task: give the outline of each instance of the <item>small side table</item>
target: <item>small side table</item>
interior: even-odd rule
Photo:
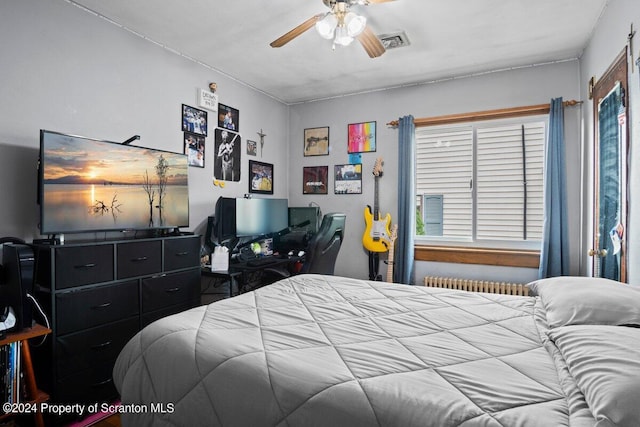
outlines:
[[[8,333],[5,338],[0,339],[0,346],[6,345],[15,342],[22,342],[21,354],[24,372],[24,377],[27,394],[30,403],[37,403],[38,405],[49,400],[49,396],[37,388],[35,375],[34,373],[28,340],[32,338],[41,337],[51,333],[51,330],[41,325],[37,324],[30,328],[26,328],[20,331]],[[39,427],[44,427],[44,421],[42,413],[39,410],[34,413],[35,421],[35,425]],[[4,420],[12,417],[17,414],[9,413],[0,415],[0,423]]]

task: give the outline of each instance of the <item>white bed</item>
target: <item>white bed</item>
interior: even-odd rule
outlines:
[[[540,296],[522,297],[410,286],[319,275],[298,275],[251,292],[159,320],[138,333],[121,352],[114,369],[114,380],[124,407],[137,408],[121,415],[123,426],[421,426],[640,426],[640,329],[623,325],[640,325],[640,289],[599,279],[571,278],[548,279],[530,285]],[[158,403],[171,410],[156,411]]]

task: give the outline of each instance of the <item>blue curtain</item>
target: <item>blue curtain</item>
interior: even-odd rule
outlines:
[[[544,220],[539,272],[539,278],[569,275],[569,253],[566,187],[565,150],[564,129],[564,111],[562,98],[556,98],[551,101],[549,127],[544,173]]]
[[[414,235],[416,222],[415,211],[415,132],[414,117],[410,115],[400,118],[398,127],[399,135],[398,178],[398,217],[396,222],[398,226],[398,234],[395,246],[396,250],[394,260],[394,283],[414,284],[413,278],[414,258]]]

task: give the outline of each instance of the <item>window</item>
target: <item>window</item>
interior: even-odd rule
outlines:
[[[541,241],[543,217],[543,171],[546,134],[546,117],[537,116],[531,118],[506,121],[479,122],[471,124],[416,128],[416,203],[417,213],[424,225],[424,234],[415,236],[417,240],[431,240],[453,242],[474,242],[481,246],[535,247]]]

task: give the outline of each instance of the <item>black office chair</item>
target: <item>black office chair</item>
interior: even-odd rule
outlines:
[[[299,273],[310,273],[332,275],[334,274],[335,263],[344,237],[344,232],[346,217],[345,213],[329,213],[324,216],[319,230],[310,240],[306,248],[305,260]],[[269,284],[279,280],[290,276],[289,270],[281,268],[267,268],[263,270],[263,284]]]
[[[333,275],[336,261],[344,236],[346,217],[345,213],[329,213],[324,215],[320,228],[317,233],[311,238],[306,251],[305,260],[300,273],[311,273]]]

